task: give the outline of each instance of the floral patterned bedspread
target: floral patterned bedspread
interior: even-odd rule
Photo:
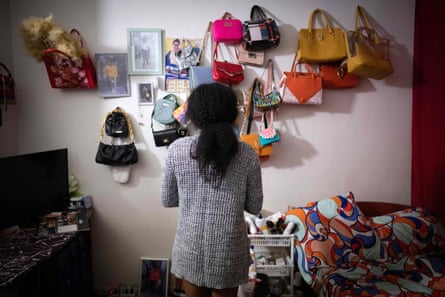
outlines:
[[[366,217],[356,205],[352,192],[310,203],[304,207],[295,208],[286,212],[286,220],[294,222],[297,226],[296,237],[296,260],[303,279],[321,296],[445,296],[445,230],[435,217],[422,208],[408,209],[377,217]]]

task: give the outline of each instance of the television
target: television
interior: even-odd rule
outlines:
[[[38,222],[39,217],[53,211],[61,211],[65,210],[69,203],[68,150],[65,148],[0,158],[0,229],[16,225],[23,227],[32,226]]]

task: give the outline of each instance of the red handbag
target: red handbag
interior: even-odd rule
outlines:
[[[217,55],[218,47],[219,43],[217,43],[214,50],[214,57],[212,65],[212,76],[214,81],[231,85],[241,83],[244,79],[244,72],[243,68],[241,64],[233,63],[226,61],[221,61],[217,60]]]
[[[346,67],[334,65],[322,64],[319,68],[319,72],[322,78],[322,84],[323,88],[328,89],[340,89],[357,87],[359,84],[359,77],[356,75],[348,73]]]
[[[71,57],[63,52],[54,48],[49,48],[44,51],[43,58],[52,89],[53,88],[94,88],[97,86],[96,71],[93,63],[88,53],[80,59],[75,60]],[[75,29],[71,30],[72,35],[77,34],[83,47],[84,45],[80,33]]]

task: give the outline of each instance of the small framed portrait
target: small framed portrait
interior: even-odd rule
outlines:
[[[140,263],[139,293],[138,297],[168,297],[168,287],[169,265],[169,260],[166,258],[148,258],[142,257]]]
[[[154,103],[154,97],[153,84],[151,83],[143,83],[139,84],[139,105],[153,105]]]
[[[130,97],[130,85],[128,73],[128,55],[124,53],[122,54],[110,54],[106,53],[104,54],[96,54],[95,56],[97,77],[99,94],[100,96],[105,98],[122,97]]]
[[[127,29],[128,47],[128,52],[129,74],[132,75],[158,75],[163,73],[163,62],[162,55],[163,57],[162,44],[162,33],[161,29]]]

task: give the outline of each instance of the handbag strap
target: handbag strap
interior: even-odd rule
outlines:
[[[218,47],[220,46],[221,42],[217,41],[215,45],[213,57],[213,60],[217,60],[218,58]],[[238,52],[235,47],[234,52],[235,50],[235,57],[230,57],[235,60],[231,60],[233,61],[238,61],[239,59],[239,52]],[[225,47],[227,50],[230,56],[232,53],[232,51],[230,51],[228,46],[224,43],[222,43]],[[235,63],[237,62],[233,62],[231,63]],[[226,59],[223,60],[227,61]]]
[[[265,77],[265,79],[263,79],[264,83],[264,88],[263,90],[264,94],[267,94],[271,92],[275,86],[275,81],[274,68],[273,64],[274,64],[272,59],[269,59],[264,69],[262,76],[262,78]]]
[[[267,17],[266,15],[260,6],[256,5],[253,5],[251,9],[250,16],[250,20],[253,21],[259,21],[267,19]]]
[[[0,65],[5,71],[9,77],[10,79],[12,76],[12,75],[10,71],[9,70],[6,65],[0,62]]]
[[[271,110],[264,111],[262,114],[263,123],[262,121],[263,127],[265,129],[269,128],[267,127],[273,128],[274,116],[273,118],[274,113],[273,109],[269,109]],[[270,119],[268,124],[267,116],[268,112],[270,115]]]
[[[103,138],[105,134],[105,128],[107,117],[113,113],[111,112],[117,112],[115,111],[121,112],[124,116],[126,120],[128,126],[129,134],[132,143],[133,141],[134,143],[134,135],[132,127],[131,121],[127,113],[119,107],[116,107],[116,108],[106,114],[103,120],[100,133],[100,138],[99,138],[102,143],[103,139]]]
[[[229,12],[225,12],[222,17],[221,19],[232,19],[233,17],[231,13]]]
[[[317,13],[321,15],[325,26],[330,32],[331,33],[333,33],[333,30],[330,25],[329,22],[327,15],[325,13],[322,9],[317,8],[315,9],[314,9],[310,16],[308,24],[309,33],[312,33],[314,18]]]
[[[361,35],[365,34],[362,32],[366,32],[367,37],[371,38],[377,43],[381,42],[380,41],[380,37],[379,36],[368,19],[366,15],[365,11],[362,7],[358,5],[356,9],[355,30],[355,31]]]
[[[170,93],[166,95],[161,99],[170,101],[176,103],[177,103],[177,99],[175,95],[171,93]]]
[[[203,41],[202,39],[201,45],[199,50],[199,54],[198,56],[196,65],[199,65],[202,57],[203,53],[205,53],[207,44],[207,39],[208,41],[210,34],[211,36],[211,30],[213,25],[213,21],[209,21],[207,28],[204,34]]]

